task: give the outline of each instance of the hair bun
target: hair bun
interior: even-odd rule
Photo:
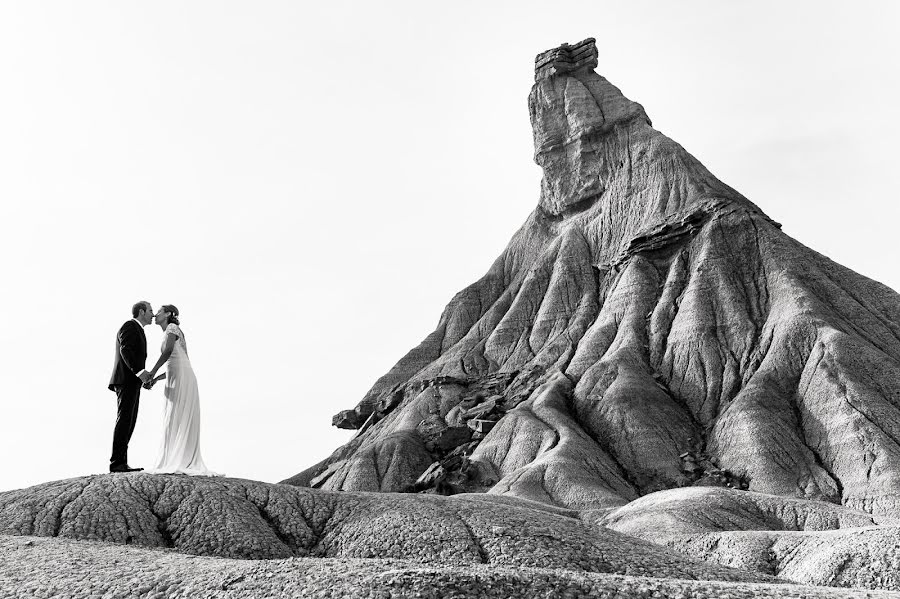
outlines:
[[[181,323],[178,321],[179,311],[177,307],[173,305],[163,305],[162,308],[163,311],[169,313],[168,322],[178,325]]]

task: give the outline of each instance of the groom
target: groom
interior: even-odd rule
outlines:
[[[113,371],[109,384],[109,389],[115,391],[118,399],[116,424],[114,429],[112,455],[109,468],[110,472],[130,472],[143,470],[141,468],[131,468],[127,462],[127,451],[129,442],[135,427],[138,411],[141,386],[150,380],[150,374],[144,369],[147,355],[146,340],[143,328],[151,322],[153,312],[149,302],[141,301],[132,306],[132,319],[124,323],[119,330],[116,339],[116,352]]]

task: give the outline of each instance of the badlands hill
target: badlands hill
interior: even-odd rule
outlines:
[[[484,277],[452,298],[433,333],[382,377],[356,407],[335,415],[336,426],[358,429],[355,438],[326,460],[276,485],[246,480],[139,474],[91,475],[0,494],[0,597],[209,597],[900,597],[900,460],[900,295],[831,261],[787,236],[761,209],[717,179],[679,145],[653,129],[644,109],[596,73],[597,51],[591,39],[538,54],[529,102],[537,162],[544,172],[538,205]]]
[[[647,493],[704,482],[789,497],[819,500],[877,514],[894,514],[900,495],[900,296],[889,288],[840,266],[791,238],[759,208],[719,180],[676,143],[654,129],[644,109],[595,72],[597,52],[593,40],[539,54],[529,104],[537,163],[544,169],[539,204],[483,278],[457,294],[443,312],[436,330],[379,379],[358,405],[335,416],[336,426],[361,428],[359,434],[326,461],[284,482],[335,490],[400,491],[444,481],[456,489],[522,497],[570,508],[618,507]]]

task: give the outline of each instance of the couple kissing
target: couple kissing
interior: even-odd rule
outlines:
[[[128,446],[136,425],[141,389],[151,390],[157,382],[165,380],[163,394],[165,401],[163,432],[158,458],[149,473],[217,476],[204,465],[199,446],[200,420],[199,395],[197,381],[188,356],[186,341],[180,326],[179,311],[174,305],[164,305],[155,315],[149,301],[139,301],[132,306],[132,317],[120,327],[116,337],[116,349],[113,372],[107,387],[117,395],[117,412],[109,472],[132,472],[144,469],[131,467],[128,462]],[[159,359],[150,371],[146,371],[147,347],[144,328],[153,321],[165,332]],[[166,372],[157,377],[157,372],[165,364]]]

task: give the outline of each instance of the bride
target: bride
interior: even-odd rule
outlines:
[[[164,419],[164,434],[156,465],[147,472],[215,476],[219,475],[208,470],[202,459],[199,445],[200,423],[199,395],[197,381],[188,356],[185,338],[179,324],[179,310],[173,305],[164,305],[154,317],[156,324],[165,331],[160,357],[151,371],[151,382],[144,386],[150,389],[157,380],[166,379],[164,394],[166,401]],[[167,372],[156,378],[156,373],[168,361]]]

